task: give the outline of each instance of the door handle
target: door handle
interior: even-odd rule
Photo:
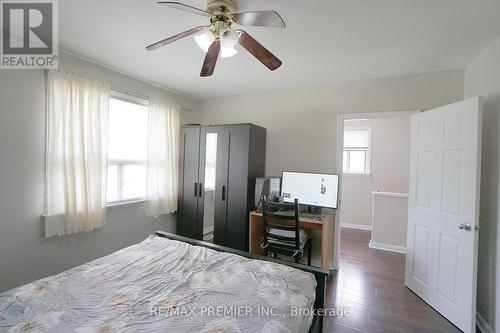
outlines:
[[[468,223],[463,223],[458,225],[458,228],[462,230],[470,231],[472,230],[472,226]]]
[[[224,184],[222,187],[222,201],[225,201],[226,195],[226,187]]]
[[[194,197],[197,197],[198,191],[198,184],[196,181],[194,184]]]
[[[199,197],[202,197],[203,189],[203,183],[199,183]]]

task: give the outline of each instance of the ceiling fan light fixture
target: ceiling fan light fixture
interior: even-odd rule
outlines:
[[[206,53],[200,74],[201,77],[212,76],[219,57],[226,58],[233,56],[239,52],[234,48],[237,44],[247,51],[271,71],[277,70],[283,62],[251,36],[244,30],[230,28],[233,23],[240,25],[285,28],[286,24],[276,11],[236,11],[235,0],[208,0],[206,10],[176,1],[166,1],[162,0],[157,3],[206,17],[210,20],[210,25],[201,25],[161,40],[147,46],[147,50],[152,51],[182,39],[193,36],[198,46]]]
[[[236,30],[230,28],[223,30],[220,35],[221,47],[226,48],[232,48],[236,45],[238,44],[239,37],[239,33]]]
[[[200,48],[206,53],[208,50],[211,44],[215,41],[215,37],[213,33],[208,29],[204,29],[203,32],[195,36],[194,37],[195,41]]]
[[[228,58],[233,56],[237,54],[237,50],[233,47],[221,47],[221,52],[220,57],[223,58]]]

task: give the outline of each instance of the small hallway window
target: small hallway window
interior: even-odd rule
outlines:
[[[343,162],[343,173],[360,174],[370,174],[370,128],[345,128],[344,133]]]

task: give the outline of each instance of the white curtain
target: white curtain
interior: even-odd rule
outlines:
[[[151,99],[149,108],[148,149],[147,174],[147,200],[145,208],[147,216],[157,216],[174,212],[177,208],[178,172],[178,157],[180,118],[180,110],[179,106],[172,105],[160,100]]]
[[[48,76],[47,147],[45,222],[47,235],[49,229],[53,230],[55,225],[61,225],[64,230],[57,231],[58,234],[70,234],[82,231],[89,231],[105,225],[106,178],[107,168],[107,127],[110,89],[108,85],[91,81],[73,74],[49,71]]]

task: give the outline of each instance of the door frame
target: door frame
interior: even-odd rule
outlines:
[[[340,252],[341,226],[342,220],[342,196],[343,174],[343,145],[344,121],[352,119],[371,119],[392,118],[396,118],[408,116],[409,117],[414,114],[421,112],[423,110],[404,110],[402,111],[379,111],[360,113],[337,114],[337,172],[340,176],[339,183],[338,203],[338,208],[335,212],[335,221],[338,221],[335,225],[333,264],[334,270],[339,270]]]

